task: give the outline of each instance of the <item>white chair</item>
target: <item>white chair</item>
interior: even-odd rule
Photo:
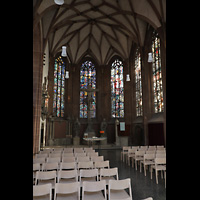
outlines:
[[[152,167],[150,166],[154,164],[155,154],[144,154],[143,160],[140,161],[140,173],[142,169],[141,170],[142,166],[143,163],[144,169],[144,174],[146,177],[146,166],[148,166]]]
[[[62,157],[75,157],[73,152],[64,152],[62,155]]]
[[[94,163],[94,168],[97,169],[98,169],[98,174],[100,174],[100,169],[105,168],[110,168],[109,160],[105,160],[107,161],[103,161],[97,162],[99,161],[95,162]]]
[[[78,174],[76,169],[72,170],[64,171],[59,171],[58,174],[58,183],[67,183],[74,182],[78,182]]]
[[[76,158],[74,157],[62,157],[62,162],[76,162]]]
[[[33,163],[33,183],[34,183],[36,175],[36,172],[39,171],[40,171],[40,163]]]
[[[90,159],[91,161],[95,162],[99,161],[97,162],[104,161],[104,156],[91,156]]]
[[[63,153],[73,153],[73,148],[64,148]]]
[[[128,153],[128,149],[132,149],[131,148],[130,146],[124,146],[122,147],[121,156],[121,161],[122,159],[124,163],[125,154],[126,156]]]
[[[135,152],[137,151],[137,148],[131,148],[133,149],[128,149],[127,160],[129,166],[130,166],[130,162],[131,158],[135,156]]]
[[[79,157],[80,156],[76,157],[76,161],[79,162],[86,162],[90,161],[90,160],[89,156],[81,156]]]
[[[60,171],[63,170],[69,170],[76,169],[77,168],[76,163],[77,162],[61,162],[60,165]]]
[[[139,162],[140,164],[141,159],[142,161],[145,153],[145,151],[141,150],[137,151],[135,153],[135,159],[134,157],[135,161],[135,167],[137,171],[137,163]]]
[[[35,185],[41,185],[45,184],[50,183],[52,184],[52,188],[56,187],[55,186],[56,180],[56,171],[44,171],[46,172],[42,171],[38,171],[37,170],[36,175]]]
[[[116,166],[115,168],[103,169],[104,168],[100,169],[100,180],[104,180],[106,181],[106,185],[108,185],[109,180],[119,180],[118,172],[118,168]]]
[[[83,148],[74,148],[74,153],[84,153],[84,152]]]
[[[34,158],[33,161],[34,165],[36,163],[40,163],[41,164],[46,162],[46,157],[41,157],[43,158]]]
[[[96,182],[89,182],[85,181],[83,182],[82,191],[82,200],[107,200],[106,189],[106,181],[104,180]],[[102,192],[103,190],[103,194]]]
[[[91,161],[87,161],[89,162],[78,162],[77,168],[78,170],[83,169],[93,169],[93,162]]]
[[[80,172],[79,180],[81,184],[81,188],[82,186],[83,181],[98,181],[98,169],[81,169]]]
[[[162,175],[162,171],[165,171],[166,169],[166,157],[162,158],[155,158],[155,164],[153,165],[151,165],[151,180],[152,178],[152,172],[154,168],[155,170],[156,182],[158,185],[158,171],[161,171],[161,177]]]
[[[42,171],[49,171],[53,170],[58,171],[59,167],[58,168],[58,163],[56,162],[54,163],[43,163],[42,166]]]
[[[54,158],[51,157],[46,159],[48,160],[45,162],[50,163],[54,163],[56,162],[60,163],[61,159],[61,157],[52,157]]]
[[[42,185],[37,185],[33,186],[33,200],[35,199],[39,199],[37,198],[42,197],[43,200],[52,200],[52,185],[50,184],[46,184]]]
[[[108,194],[109,200],[114,200],[118,199],[123,200],[132,200],[132,194],[131,183],[131,179],[129,178],[121,180],[109,180],[108,189]],[[126,190],[126,189],[128,189],[128,194]]]
[[[48,153],[45,153],[41,154],[36,154],[35,158],[47,158],[49,154]]]
[[[94,157],[95,156],[99,156],[98,152],[88,152],[87,155],[88,156],[91,158],[93,156]]]
[[[56,183],[55,185],[54,200],[65,200],[63,199],[69,200],[67,199],[72,200],[80,200],[80,183],[78,182],[75,182],[71,183]]]

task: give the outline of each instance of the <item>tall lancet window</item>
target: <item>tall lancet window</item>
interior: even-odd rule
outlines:
[[[96,89],[96,69],[94,64],[90,61],[85,61],[82,65],[80,71],[80,89],[84,89],[88,89],[89,85],[92,89]],[[80,90],[80,118],[87,118],[88,116],[88,95],[87,91],[82,91]],[[92,95],[92,100],[90,104],[90,114],[91,118],[95,118],[96,116],[96,92],[93,92]]]
[[[55,59],[54,68],[54,87],[53,104],[53,110],[54,114],[58,117],[64,117],[64,101],[65,83],[65,64],[61,57],[61,56]]]
[[[142,86],[141,69],[141,57],[139,49],[139,47],[136,52],[135,61],[135,78],[136,94],[136,116],[142,116]]]
[[[153,75],[153,85],[154,99],[154,103],[155,113],[162,112],[164,111],[163,92],[162,81],[161,62],[161,58],[160,43],[160,38],[159,38],[157,33],[155,32],[154,32],[152,40],[152,51],[153,61],[152,65]]]
[[[124,90],[123,73],[123,66],[122,61],[121,61],[117,59],[112,63],[111,70],[111,114],[112,118],[123,118],[124,116]]]

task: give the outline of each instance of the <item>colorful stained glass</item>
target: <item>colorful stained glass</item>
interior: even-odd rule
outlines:
[[[80,89],[88,89],[89,84],[92,88],[92,89],[96,89],[96,69],[94,65],[91,61],[84,61],[86,62],[82,63],[80,71]],[[87,99],[88,95],[86,91],[80,91],[80,118],[87,118],[88,116],[88,103]],[[95,118],[96,116],[96,92],[93,92],[92,95],[93,101],[90,106],[90,114],[91,118]]]
[[[152,65],[153,75],[153,83],[154,99],[154,103],[155,113],[162,112],[164,111],[163,93],[162,82],[161,62],[160,42],[160,38],[159,38],[157,33],[154,31],[153,37],[152,40],[152,53],[153,61]]]
[[[139,50],[140,49],[137,49],[135,59],[135,76],[136,92],[136,116],[142,116],[142,86],[141,69],[141,56]]]
[[[111,114],[112,118],[123,118],[124,116],[124,91],[123,74],[123,66],[122,61],[121,61],[117,59],[112,63],[111,70]]]
[[[65,64],[61,57],[61,56],[56,59],[55,58],[54,71],[54,88],[53,105],[53,111],[56,115],[58,117],[64,117],[64,96],[65,88],[64,90],[65,82]]]

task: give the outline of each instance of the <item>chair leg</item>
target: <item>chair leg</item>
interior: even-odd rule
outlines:
[[[146,165],[144,163],[144,174],[146,177]]]
[[[151,180],[152,178],[152,170],[153,170],[151,165]]]
[[[159,171],[155,170],[156,180],[157,185],[158,183],[158,172]]]
[[[166,171],[164,171],[165,184],[165,189],[166,187]]]

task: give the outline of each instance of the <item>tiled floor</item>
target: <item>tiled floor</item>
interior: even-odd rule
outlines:
[[[155,175],[154,171],[152,181],[150,178],[150,173],[151,172],[147,171],[147,175],[145,178],[143,170],[140,174],[139,168],[137,171],[133,168],[122,162],[120,158],[121,150],[95,150],[99,152],[99,155],[103,155],[104,156],[104,160],[110,160],[110,167],[118,167],[119,179],[130,178],[131,178],[132,190],[133,200],[140,200],[149,197],[153,197],[153,200],[166,200],[166,191],[164,179],[161,179],[161,177],[159,173],[158,184],[156,184]]]

